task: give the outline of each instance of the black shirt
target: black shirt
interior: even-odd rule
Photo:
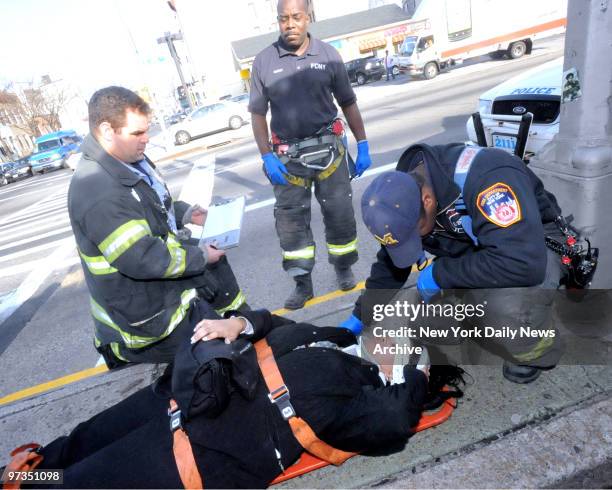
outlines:
[[[347,107],[356,101],[342,58],[335,48],[309,35],[310,41],[307,51],[301,56],[287,50],[280,38],[256,56],[252,69],[249,112],[266,116],[269,104],[271,111],[271,130],[283,139],[304,138],[311,136],[331,122],[337,115],[337,110],[332,97],[332,93],[340,107]]]

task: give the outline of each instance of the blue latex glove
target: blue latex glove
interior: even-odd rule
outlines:
[[[276,185],[285,185],[289,184],[283,174],[289,174],[285,166],[275,154],[270,151],[262,156],[266,173],[272,183]]]
[[[351,315],[351,316],[340,324],[339,327],[347,328],[348,329],[357,336],[360,334],[363,329],[363,323],[355,315]]]
[[[356,175],[360,176],[371,166],[372,162],[369,152],[369,145],[367,140],[362,140],[357,144],[358,149],[357,158],[355,163],[356,171]]]
[[[433,270],[434,262],[420,272],[417,282],[417,288],[420,295],[423,300],[428,304],[434,296],[438,294],[441,290],[440,286],[436,282],[433,276]]]

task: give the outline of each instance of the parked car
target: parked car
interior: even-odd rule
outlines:
[[[248,105],[249,101],[249,93],[245,93],[231,98],[230,101],[235,102],[241,104]]]
[[[345,63],[349,79],[352,83],[357,83],[358,85],[362,85],[372,80],[380,80],[386,72],[384,64],[384,59],[372,57],[350,60]]]
[[[35,142],[36,146],[36,152],[30,156],[29,160],[33,174],[42,173],[48,170],[63,168],[67,168],[67,158],[73,153],[78,152],[82,139],[75,131],[71,130],[50,133],[37,138]]]
[[[31,167],[28,161],[28,157],[24,157],[13,162],[8,162],[0,164],[0,185],[4,185],[32,175]]]
[[[509,152],[514,152],[516,146],[519,123],[504,121],[495,116],[521,116],[529,112],[533,114],[533,118],[525,148],[525,158],[528,159],[542,149],[559,131],[563,65],[563,58],[559,58],[510,79],[482,94],[479,99],[478,108],[482,120],[487,146],[503,149]],[[477,137],[472,117],[466,123],[467,134],[470,140],[476,143]]]
[[[185,119],[187,116],[187,114],[183,112],[181,112],[166,116],[164,117],[164,121],[167,126],[170,126],[178,123]]]
[[[173,127],[174,131],[176,144],[180,145],[188,143],[195,137],[229,129],[238,129],[243,126],[244,122],[249,120],[250,116],[245,106],[231,101],[218,101],[218,102],[197,108],[187,116],[187,118]]]

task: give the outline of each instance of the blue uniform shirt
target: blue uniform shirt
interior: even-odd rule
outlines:
[[[257,55],[253,64],[251,78],[251,90],[249,102],[249,112],[266,116],[269,107],[271,111],[271,130],[283,139],[300,139],[310,137],[336,118],[337,110],[333,98],[337,100],[339,107],[347,107],[356,102],[356,97],[349,81],[345,66],[339,53],[335,48],[309,35],[310,41],[307,51],[301,57],[288,50],[280,39]]]

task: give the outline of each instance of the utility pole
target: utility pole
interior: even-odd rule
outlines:
[[[182,87],[187,99],[190,109],[193,110],[194,108],[192,100],[189,89],[185,81],[180,61],[174,45],[174,41],[183,39],[182,33],[171,34],[170,32],[165,32],[163,37],[157,39],[158,44],[166,43],[170,52],[170,54],[174,61],[181,83]]]
[[[530,167],[542,178],[547,189],[555,194],[565,214],[573,214],[575,218],[573,224],[600,249],[599,265],[593,281],[593,288],[612,288],[612,185],[612,55],[612,3],[607,0],[579,1],[571,0],[568,6],[560,128],[559,132],[530,163]]]

